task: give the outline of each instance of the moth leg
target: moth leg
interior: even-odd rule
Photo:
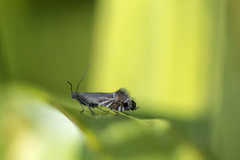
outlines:
[[[114,101],[112,101],[105,106],[108,108],[112,105]]]
[[[113,110],[112,110],[114,113],[119,114],[117,111]]]
[[[90,106],[87,106],[93,115],[94,115],[94,113]]]
[[[110,112],[105,110],[104,110],[97,106],[98,109],[104,112]]]
[[[129,114],[124,112],[124,110],[123,106],[120,105],[118,108],[118,111],[127,115],[129,115]]]
[[[82,111],[80,111],[81,113],[84,112],[84,108],[80,102],[81,108],[82,106]]]
[[[121,112],[129,116],[130,114],[123,112]]]
[[[101,106],[104,105],[105,106],[107,102],[108,104],[109,100],[104,100],[106,101],[102,101],[101,103],[97,104]]]

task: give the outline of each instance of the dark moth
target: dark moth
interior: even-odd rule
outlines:
[[[116,111],[122,112],[126,114],[124,111],[128,111],[135,110],[138,108],[136,105],[135,101],[132,100],[126,90],[121,88],[115,92],[111,93],[91,92],[77,92],[79,86],[83,78],[87,71],[88,67],[87,68],[83,76],[79,82],[77,88],[75,92],[72,91],[72,85],[69,81],[68,83],[70,84],[71,88],[71,97],[79,102],[82,107],[83,110],[81,112],[85,111],[82,105],[83,105],[87,106],[93,115],[94,115],[92,108],[96,108],[95,107],[103,111],[99,106],[103,106],[109,108],[116,113],[119,113]]]

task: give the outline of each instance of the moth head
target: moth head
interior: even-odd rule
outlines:
[[[77,99],[77,93],[79,92],[73,92],[72,89],[72,84],[68,81],[66,82],[70,85],[71,89],[71,96],[73,99]]]
[[[73,99],[77,99],[78,95],[78,92],[73,92],[72,91],[71,96]]]

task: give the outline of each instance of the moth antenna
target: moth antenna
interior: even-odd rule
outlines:
[[[68,85],[69,83],[71,87],[71,94],[73,92],[72,89],[72,84],[68,81],[67,80]]]
[[[84,74],[83,75],[78,84],[76,90],[77,93],[79,86],[85,75],[86,74],[89,67],[89,64],[88,64]]]

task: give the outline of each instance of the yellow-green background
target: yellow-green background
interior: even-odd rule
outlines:
[[[240,129],[239,125],[240,117],[240,58],[239,54],[240,32],[240,2],[232,0],[85,0],[79,1],[75,0],[65,1],[49,0],[0,0],[0,159],[8,160],[47,159],[142,159],[155,159],[198,160],[206,159],[233,160],[240,159],[239,149],[240,145]],[[78,113],[82,107],[70,98],[70,88],[66,81],[72,82],[75,88],[86,68],[87,64],[91,65],[80,87],[80,91],[99,92],[113,92],[122,87],[126,88],[134,98],[140,108],[136,111],[130,113],[134,118],[129,118],[123,115],[97,113],[94,117],[90,115],[86,107],[83,114]]]

